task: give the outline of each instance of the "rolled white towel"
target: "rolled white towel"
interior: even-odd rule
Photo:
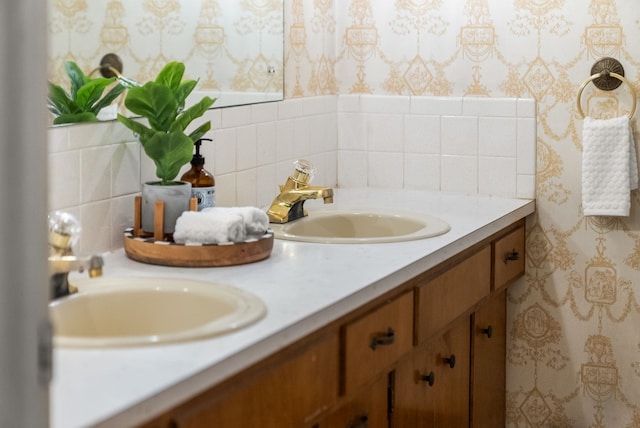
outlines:
[[[269,219],[266,213],[262,210],[256,207],[210,207],[202,210],[202,212],[213,212],[235,214],[241,215],[243,219],[247,237],[258,237],[266,233],[269,227]]]
[[[239,214],[218,212],[188,211],[184,211],[176,221],[175,230],[173,236],[174,242],[181,244],[214,244],[230,242],[241,242],[245,240],[246,235],[243,217]]]

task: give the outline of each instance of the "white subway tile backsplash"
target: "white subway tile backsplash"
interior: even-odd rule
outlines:
[[[462,104],[463,98],[459,97],[412,97],[410,111],[413,114],[445,116],[458,116],[462,115]]]
[[[367,143],[366,138],[366,127],[365,116],[360,113],[353,113],[347,112],[339,115],[337,128],[338,138],[338,148],[341,150],[366,150]]]
[[[517,99],[517,113],[518,117],[523,118],[536,118],[536,106],[535,99]]]
[[[337,108],[337,112],[360,112],[360,95],[338,95]]]
[[[236,171],[237,165],[237,128],[231,128],[229,129],[223,129],[216,131],[215,146],[215,154],[214,158],[215,166],[214,170],[216,174],[226,174]]]
[[[226,206],[228,207],[237,206],[236,197],[237,173],[231,173],[219,175],[215,177],[216,182],[215,186],[216,190],[215,202],[216,206]]]
[[[337,170],[338,174],[338,181],[337,183],[339,187],[366,187],[368,183],[368,159],[366,151],[356,151],[340,150],[338,153],[338,166]]]
[[[236,201],[235,205],[240,206],[255,206],[257,199],[257,176],[256,169],[249,169],[245,170],[239,171],[236,174]]]
[[[255,125],[254,125],[237,128],[236,136],[237,140],[236,151],[236,170],[240,171],[256,167],[257,163],[257,131]]]
[[[236,127],[245,126],[251,124],[251,106],[239,106],[237,107],[233,107],[225,108],[221,109],[221,128],[232,128]]]
[[[251,123],[255,124],[259,123],[268,122],[272,122],[278,119],[278,112],[277,103],[258,103],[250,106],[251,112]]]
[[[112,179],[111,169],[113,146],[106,146],[90,148],[80,151],[80,172],[82,179],[80,182],[80,204],[98,201],[110,198],[112,195],[111,191]]]
[[[256,135],[257,139],[256,143],[257,157],[257,165],[260,166],[274,163],[276,158],[276,142],[277,144],[276,126],[275,122],[267,122],[265,123],[261,123],[256,126]]]
[[[515,197],[517,185],[516,172],[516,162],[515,158],[488,157],[480,157],[478,163],[478,191],[481,193],[496,196],[504,196]]]
[[[49,209],[53,210],[77,206],[80,202],[80,184],[81,180],[80,157],[80,151],[76,150],[60,153],[54,153],[49,155],[48,181]]]
[[[446,192],[469,193],[478,193],[478,161],[477,157],[473,156],[442,155],[441,160],[441,184],[440,189]]]
[[[517,98],[499,98],[465,97],[463,100],[463,110],[462,114],[465,116],[483,116],[506,117],[516,117],[517,113]]]
[[[438,191],[440,188],[440,155],[428,154],[404,153],[404,164],[403,168],[404,174],[404,187],[406,188]]]
[[[366,129],[367,149],[371,151],[392,152],[401,152],[403,145],[403,116],[396,114],[372,114],[367,116]]]
[[[406,96],[400,96],[373,95],[369,96],[363,96],[360,101],[361,111],[367,113],[378,113],[401,114],[409,113],[411,108],[410,97]]]
[[[291,159],[293,157],[295,141],[294,138],[294,120],[279,120],[276,124],[276,162],[280,162]]]
[[[517,157],[518,159],[517,170],[519,174],[535,174],[536,162],[536,142],[537,138],[536,133],[536,122],[535,118],[526,118],[518,118],[517,127]]]
[[[536,184],[535,174],[517,174],[517,182],[516,197],[521,198],[525,198],[530,199],[535,198]]]
[[[403,170],[403,153],[377,152],[369,152],[368,154],[368,186],[373,187],[395,188],[399,189],[403,187],[403,181],[404,177]]]
[[[422,153],[439,154],[441,150],[440,145],[441,134],[440,131],[440,117],[429,115],[405,115],[403,127],[404,135],[404,147],[403,151],[406,153]]]
[[[441,119],[441,139],[440,144],[442,155],[478,155],[478,118],[465,116],[443,116]]]
[[[535,197],[536,109],[534,100],[503,98],[423,97],[356,95],[339,95],[287,100],[283,102],[209,110],[203,118],[212,122],[212,130],[206,137],[213,138],[213,143],[204,142],[201,152],[207,161],[205,166],[216,177],[216,201],[219,206],[252,205],[267,208],[293,169],[295,158],[307,158],[318,168],[313,184],[346,187],[375,187],[423,189],[529,198]],[[155,180],[155,165],[145,154],[129,130],[116,121],[96,124],[56,127],[49,130],[49,202],[51,209],[63,209],[77,215],[92,232],[82,244],[85,250],[104,251],[122,247],[122,231],[133,224],[133,198],[140,192],[140,182]],[[191,166],[185,165],[180,175]]]
[[[115,145],[113,150],[111,166],[112,197],[122,196],[134,193],[140,191],[140,156],[142,152],[145,157],[140,145],[137,141]]]
[[[498,156],[515,157],[517,153],[517,123],[515,118],[493,117],[479,117],[478,128],[478,154],[481,156]]]

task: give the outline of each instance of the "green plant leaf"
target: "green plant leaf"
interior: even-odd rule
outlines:
[[[128,118],[118,113],[117,119],[124,125],[128,128],[132,130],[138,137],[138,139],[144,148],[146,143],[156,132],[143,124],[134,119]]]
[[[167,132],[177,116],[177,104],[170,89],[154,82],[148,82],[144,86],[130,89],[125,100],[125,106],[134,113],[143,116],[147,118],[152,129]]]
[[[156,175],[164,184],[175,179],[180,171],[181,167],[191,160],[193,151],[193,141],[182,132],[175,132],[169,133],[157,132],[145,143],[144,148],[145,152],[150,158],[154,160],[156,167]]]
[[[168,62],[159,73],[156,78],[155,83],[165,86],[169,88],[173,91],[175,91],[178,89],[183,77],[185,69],[184,63],[180,62]]]
[[[103,97],[93,104],[92,109],[96,114],[102,109],[110,105],[126,88],[120,84],[118,84],[110,89]]]
[[[189,138],[195,143],[195,142],[203,137],[211,128],[211,123],[208,121],[200,126],[189,134]]]
[[[77,107],[73,101],[69,97],[65,90],[60,86],[49,81],[48,103],[49,102],[48,106],[50,111],[57,116],[64,114],[72,113]]]
[[[206,96],[197,103],[182,112],[171,127],[171,131],[175,131],[177,130],[184,131],[189,124],[195,119],[202,116],[216,100]]]
[[[84,112],[80,113],[72,113],[64,114],[60,115],[54,119],[53,123],[56,124],[77,123],[84,122],[93,122],[98,121],[97,117],[94,113],[90,112]]]
[[[100,79],[93,79],[88,82],[78,90],[76,98],[76,103],[82,110],[97,113],[93,108],[93,106],[101,97],[105,89],[114,79],[98,78]]]
[[[178,89],[174,93],[175,98],[180,108],[184,107],[186,99],[191,93],[197,84],[197,80],[187,80],[179,85]]]
[[[80,69],[75,62],[71,61],[65,61],[65,69],[67,74],[70,79],[71,83],[71,89],[70,94],[72,99],[76,99],[77,92],[86,82],[88,78],[84,74]]]

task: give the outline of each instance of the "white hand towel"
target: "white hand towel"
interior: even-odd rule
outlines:
[[[247,236],[258,237],[265,234],[269,227],[269,219],[266,212],[256,207],[212,207],[201,210],[204,212],[213,212],[237,214],[241,215],[244,221],[244,224]]]
[[[638,163],[633,135],[628,117],[624,116],[617,118],[602,120],[585,117],[583,126],[582,185],[582,198],[584,216],[629,216],[631,203],[630,196],[630,191],[638,188]]]
[[[238,214],[218,212],[184,211],[176,222],[175,229],[173,235],[174,242],[181,244],[215,244],[231,242],[241,242],[245,240],[246,233],[242,216]]]

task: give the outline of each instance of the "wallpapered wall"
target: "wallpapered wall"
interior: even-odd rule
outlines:
[[[417,95],[438,96],[531,97],[537,99],[537,213],[528,226],[527,275],[510,291],[508,359],[508,426],[519,427],[640,427],[640,194],[632,191],[631,217],[583,217],[581,210],[581,120],[575,109],[577,89],[588,76],[594,60],[607,55],[621,59],[629,79],[638,88],[640,64],[640,9],[634,0],[285,0],[285,98],[294,98],[333,94]],[[612,93],[593,91],[591,85],[582,97],[583,108],[595,117],[622,115],[629,110],[631,97],[624,86]],[[258,7],[270,3],[266,0],[245,0],[241,3]],[[65,7],[86,6],[83,0],[64,2]],[[166,7],[177,4],[175,0],[146,3]]]
[[[282,91],[282,71],[280,67],[282,28],[282,0],[247,0],[239,1],[217,0],[161,1],[147,0],[133,1],[111,0],[49,0],[49,37],[50,79],[66,88],[69,83],[64,70],[64,61],[74,60],[87,75],[98,66],[103,55],[110,52],[117,53],[123,61],[125,75],[141,82],[152,80],[160,69],[169,61],[180,61],[187,64],[186,77],[199,79],[198,89],[209,91],[265,92]]]
[[[510,291],[508,359],[508,426],[521,427],[640,427],[640,211],[640,193],[633,191],[631,217],[583,217],[581,210],[581,121],[575,106],[578,87],[589,77],[592,64],[603,55],[620,59],[631,82],[640,81],[640,10],[636,0],[344,0],[290,0],[286,1],[285,97],[300,97],[331,93],[359,93],[448,96],[535,97],[538,105],[537,154],[537,214],[528,227],[527,254],[527,276]],[[612,93],[585,90],[581,104],[593,117],[618,116],[631,109],[629,90],[624,86]]]

